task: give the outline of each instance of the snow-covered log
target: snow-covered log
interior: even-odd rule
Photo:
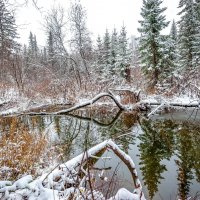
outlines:
[[[196,99],[197,100],[190,100],[190,101],[182,99],[180,100],[181,99],[170,100],[158,101],[151,99],[153,100],[144,100],[138,103],[141,105],[143,104],[149,106],[158,106],[162,105],[162,106],[164,105],[170,107],[186,107],[184,108],[191,107],[200,107],[200,100]]]
[[[101,98],[104,97],[110,97],[115,103],[118,107],[119,109],[124,110],[126,109],[126,107],[120,103],[114,95],[107,93],[100,93],[100,94],[96,96],[92,99],[81,104],[75,106],[68,109],[59,111],[52,114],[61,114],[71,112],[73,111],[89,105],[92,105],[93,104]]]
[[[81,108],[85,107],[89,105],[91,105],[98,101],[100,99],[104,97],[108,97],[112,99],[120,110],[126,110],[127,107],[121,104],[115,96],[110,93],[101,93],[97,95],[92,99],[87,101],[79,104],[67,109],[65,109],[55,112],[47,113],[49,112],[32,112],[26,113],[24,114],[35,115],[46,115],[50,114],[53,115],[66,114]]]
[[[84,170],[84,167],[88,160],[88,159],[92,158],[99,153],[106,150],[106,149],[110,149],[123,161],[130,171],[134,182],[134,189],[133,194],[125,189],[120,189],[117,193],[112,199],[120,199],[125,196],[129,197],[133,200],[146,200],[142,191],[142,186],[138,178],[134,163],[129,155],[124,152],[111,140],[107,140],[93,147],[87,151],[81,154],[67,162],[61,165],[60,165],[49,173],[44,175],[33,181],[30,175],[24,177],[18,180],[13,183],[8,181],[0,182],[0,197],[2,200],[13,199],[21,199],[25,198],[30,199],[42,199],[47,200],[51,199],[58,200],[67,199],[71,197],[75,194],[77,198],[81,200],[86,198],[89,199],[99,199],[100,196],[102,200],[104,198],[102,193],[95,190],[91,190],[84,188],[78,184],[77,186],[77,180],[79,180],[79,184],[82,180],[76,176],[80,176],[80,171]],[[85,177],[84,181],[88,181],[88,177]],[[84,174],[87,176],[88,172]]]

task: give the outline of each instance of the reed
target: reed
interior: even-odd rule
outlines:
[[[29,174],[36,175],[37,171],[36,172],[37,164],[45,151],[47,145],[47,141],[44,135],[32,133],[28,130],[26,126],[19,126],[17,118],[13,118],[11,124],[7,133],[0,136],[0,180],[14,180],[19,178],[25,174]]]

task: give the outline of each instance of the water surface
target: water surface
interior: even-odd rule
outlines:
[[[140,181],[142,182],[143,190],[147,199],[177,199],[177,195],[181,199],[186,199],[190,196],[198,196],[200,189],[200,116],[197,110],[178,111],[154,116],[149,120],[140,113],[118,113],[114,111],[110,113],[101,110],[93,112],[84,111],[73,113],[77,116],[62,115],[58,116],[31,116],[5,117],[0,119],[0,135],[9,135],[14,133],[23,128],[31,134],[41,135],[47,139],[45,154],[40,159],[38,155],[38,164],[36,168],[40,174],[51,164],[53,165],[64,162],[74,157],[85,150],[107,139],[112,138],[121,148],[124,151],[130,155],[136,165]],[[111,159],[100,159],[95,165],[97,175],[102,179],[106,177],[113,180],[113,184],[105,187],[106,183],[99,188],[105,195],[108,191],[116,192],[118,188],[124,187],[131,191],[135,188],[129,172],[125,165],[111,152],[105,152],[103,157],[111,157]],[[1,143],[1,153],[3,148]]]

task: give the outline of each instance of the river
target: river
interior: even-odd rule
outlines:
[[[147,199],[161,200],[175,199],[179,198],[184,200],[191,196],[200,198],[200,115],[197,110],[180,110],[153,116],[150,119],[146,118],[144,113],[132,112],[134,113],[118,112],[114,109],[111,113],[101,109],[99,110],[87,111],[83,110],[69,115],[50,116],[52,115],[34,116],[23,115],[12,117],[0,117],[0,137],[5,136],[0,143],[0,149],[1,159],[0,163],[1,170],[0,177],[1,179],[17,177],[24,173],[32,173],[36,175],[43,173],[46,169],[69,160],[85,150],[107,139],[113,139],[120,147],[124,151],[129,154],[135,163],[139,178],[143,186],[143,191]],[[119,188],[124,187],[131,191],[134,189],[133,182],[127,168],[110,150],[103,154],[104,159],[99,159],[92,170],[96,170],[96,179],[99,179],[98,184],[98,189],[109,196],[116,192]],[[20,147],[20,142],[15,138],[16,134],[20,135],[21,133],[25,135],[20,140],[24,141],[24,146]],[[20,155],[16,161],[10,162],[9,160],[14,160],[16,156],[14,153],[21,147]],[[10,174],[5,176],[6,171],[5,166],[16,170],[13,172],[8,170]],[[15,145],[19,144],[17,148],[10,148],[9,146]],[[26,153],[31,155],[29,159],[25,159]],[[37,135],[37,137],[28,136],[32,134]],[[108,181],[112,179],[112,184]],[[35,142],[38,139],[40,143]],[[10,141],[5,143],[6,139]],[[22,152],[25,154],[21,157]],[[4,157],[8,157],[7,161]],[[30,146],[34,143],[33,147]]]

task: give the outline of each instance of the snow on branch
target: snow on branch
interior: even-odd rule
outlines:
[[[126,109],[126,107],[120,103],[114,95],[107,93],[101,93],[99,94],[92,99],[81,104],[75,106],[68,109],[59,111],[52,114],[61,114],[70,112],[81,108],[86,106],[91,105],[93,104],[101,98],[104,97],[110,97],[115,103],[118,107],[119,109],[124,110]]]
[[[109,93],[101,93],[97,95],[92,99],[82,103],[74,106],[70,108],[61,110],[56,112],[49,113],[45,112],[33,112],[27,113],[25,114],[34,115],[38,114],[42,115],[46,115],[49,114],[53,115],[66,114],[76,110],[93,104],[101,98],[105,97],[109,97],[113,100],[120,110],[126,110],[127,107],[121,104],[118,100],[113,94]]]
[[[128,168],[131,173],[133,179],[134,185],[134,192],[132,193],[122,187],[115,196],[109,199],[123,199],[124,196],[130,197],[130,199],[137,200],[135,199],[146,200],[142,191],[142,186],[136,172],[135,165],[130,156],[124,152],[111,140],[106,140],[74,158],[52,170],[49,174],[45,174],[33,181],[30,175],[24,177],[18,180],[13,183],[9,181],[0,181],[0,197],[2,200],[11,199],[19,199],[23,198],[34,199],[53,199],[58,200],[67,199],[76,195],[76,198],[80,199],[85,199],[86,196],[88,200],[89,199],[99,199],[100,196],[102,199],[106,199],[101,192],[91,189],[90,190],[82,187],[84,181],[88,181],[89,171],[85,170],[84,166],[86,166],[87,162],[101,152],[103,153],[106,149],[111,149],[124,163]],[[85,177],[81,178],[80,172],[84,172],[84,176]]]

